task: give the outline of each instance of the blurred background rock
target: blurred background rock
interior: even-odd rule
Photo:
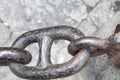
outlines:
[[[30,30],[38,29],[57,25],[69,25],[76,28],[80,30],[87,36],[93,36],[103,38],[108,38],[114,31],[116,27],[116,25],[120,23],[120,0],[0,0],[0,46],[10,46],[17,37],[23,33]],[[106,55],[102,55],[102,56],[91,58],[87,65],[86,66],[82,71],[75,75],[67,78],[59,79],[57,80],[120,80],[120,68],[115,67],[112,63],[108,60]],[[69,42],[61,40],[59,41],[55,41],[52,47],[52,52],[51,50],[52,56],[51,60],[52,59],[53,63],[62,63],[70,59],[72,56],[69,55],[67,51],[67,46]],[[0,67],[0,80],[24,80],[17,77],[12,73],[8,67]],[[28,47],[27,49],[28,51],[29,49],[33,56],[33,60],[32,61],[29,65],[35,65],[37,61],[38,55],[38,46],[37,44],[33,44]]]

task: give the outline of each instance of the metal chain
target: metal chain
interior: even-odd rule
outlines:
[[[11,70],[16,76],[26,79],[30,79],[34,80],[38,79],[41,80],[45,80],[52,79],[61,78],[65,77],[70,76],[80,71],[87,63],[90,57],[93,57],[101,55],[106,53],[107,54],[109,59],[116,65],[120,65],[120,39],[118,28],[117,29],[117,34],[115,30],[115,34],[114,34],[107,39],[102,39],[94,37],[85,37],[83,33],[79,30],[71,27],[69,26],[53,26],[55,27],[43,28],[44,29],[33,30],[25,33],[18,37],[14,42],[11,47],[0,47],[0,66],[9,66]],[[62,64],[55,64],[53,65],[51,60],[50,57],[51,56],[50,53],[52,44],[54,40],[61,40],[61,39],[70,41],[70,43],[68,46],[68,51],[72,56],[73,54],[73,58],[67,62],[66,62]],[[25,50],[24,49],[32,43],[38,43],[39,47],[39,56],[38,61],[36,66],[25,66],[25,64],[28,64],[31,60],[32,58],[31,53]]]

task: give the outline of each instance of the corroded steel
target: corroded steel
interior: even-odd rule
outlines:
[[[30,62],[32,58],[31,54],[27,51],[22,49],[13,48],[5,47],[0,47],[0,66],[7,66],[11,63],[19,63],[26,64]]]
[[[83,48],[90,47],[95,47],[95,50],[90,50],[92,51],[91,55],[94,56],[96,56],[101,55],[96,52],[97,53],[93,53],[97,50],[98,51],[98,47],[100,51],[103,49],[107,49],[105,48],[109,45],[108,40],[104,39],[97,38],[93,37],[82,37],[84,38],[79,38],[73,41],[71,41],[73,42],[69,44],[68,49],[68,50],[71,55],[75,55],[76,52]],[[98,55],[96,55],[96,54],[97,54]]]
[[[89,59],[89,57],[93,57],[101,55],[106,53],[108,55],[108,59],[114,64],[116,65],[120,65],[120,26],[118,25],[113,35],[111,35],[108,39],[104,39],[93,37],[85,37],[83,33],[80,31],[76,29],[69,26],[57,26],[46,28],[35,30],[30,31],[25,33],[18,37],[12,45],[11,47],[0,47],[0,66],[10,66],[11,71],[16,75],[19,77],[26,79],[35,80],[47,80],[52,79],[61,78],[65,77],[70,76],[80,71],[87,63]],[[68,46],[68,51],[72,56],[73,54],[73,58],[67,62],[66,62],[62,64],[52,64],[51,57],[50,51],[51,53],[51,47],[55,39],[56,40],[61,40],[61,39],[70,41],[70,43]],[[30,62],[32,57],[30,53],[24,49],[32,43],[38,43],[39,47],[39,56],[38,61],[36,66],[26,66],[24,65]]]
[[[111,41],[110,45],[112,46],[110,46],[106,49],[108,52],[108,54],[107,54],[110,61],[114,64],[118,66],[120,66],[120,25],[118,25],[116,29],[114,34],[113,35],[109,37],[110,42]]]
[[[29,45],[30,44],[35,42],[39,43],[39,49],[40,47],[39,56],[38,62],[36,67],[29,66],[25,66],[22,64],[14,63],[10,64],[10,68],[15,75],[16,75],[23,78],[28,79],[41,79],[39,80],[47,79],[51,79],[60,78],[64,77],[69,76],[78,72],[84,67],[87,62],[89,58],[89,48],[84,48],[77,52],[75,56],[69,61],[65,63],[61,64],[56,64],[52,65],[50,58],[50,51],[53,41],[56,40],[62,39],[67,40],[71,42],[76,39],[84,36],[80,31],[74,28],[67,26],[57,26],[53,27],[47,28],[31,31],[30,31],[24,34],[17,38],[17,40],[13,43],[12,47],[20,48],[23,49]]]
[[[115,34],[113,34],[107,39],[103,39],[92,37],[83,37],[75,40],[70,43],[68,47],[68,50],[71,55],[73,55],[79,50],[86,47],[90,47],[91,49],[90,51],[91,55],[90,53],[91,57],[93,57],[98,56],[106,53],[107,54],[110,61],[114,64],[118,66],[119,64],[120,66],[120,25],[117,25],[116,29],[114,33]]]

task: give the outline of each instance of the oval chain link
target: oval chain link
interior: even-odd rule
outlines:
[[[0,66],[7,66],[11,63],[18,63],[27,64],[31,61],[32,57],[30,53],[27,51],[22,49],[14,48],[4,47],[0,47]]]
[[[17,76],[25,79],[36,80],[36,79],[43,80],[53,79],[66,77],[69,76],[70,76],[78,72],[86,65],[88,61],[90,56],[93,57],[101,55],[106,53],[108,56],[109,60],[110,60],[116,65],[120,65],[120,39],[118,39],[120,36],[118,35],[119,30],[115,31],[115,34],[114,34],[107,39],[103,39],[94,37],[85,37],[83,33],[79,30],[76,29],[69,26],[54,26],[52,27],[35,30],[30,31],[25,33],[18,37],[12,45],[11,47],[0,47],[0,66],[10,66],[11,71]],[[55,39],[56,40],[61,40],[61,39],[70,41],[70,43],[68,46],[68,51],[72,56],[73,54],[73,58],[67,62],[66,62],[62,64],[55,64],[53,65],[50,56],[51,58],[51,47]],[[31,61],[32,57],[30,53],[24,49],[32,43],[38,43],[39,47],[39,56],[38,61],[36,66],[25,66],[25,64],[27,64]]]
[[[77,53],[71,60],[65,63],[61,64],[55,64],[53,65],[50,59],[50,52],[53,41],[56,40],[62,39],[67,40],[71,42],[76,39],[84,36],[80,31],[74,28],[67,26],[56,26],[54,27],[41,29],[28,32],[24,34],[17,38],[17,40],[13,43],[12,47],[14,47],[18,48],[23,49],[28,46],[28,45],[33,43],[36,42],[39,44],[39,57],[38,61],[37,66],[34,67],[30,66],[24,66],[23,64],[13,63],[10,64],[10,68],[13,72],[16,75],[22,78],[29,79],[41,79],[39,80],[47,79],[51,79],[60,78],[64,77],[69,76],[78,72],[84,67],[88,60],[90,55],[89,53],[89,49],[88,48],[84,48],[78,52]]]

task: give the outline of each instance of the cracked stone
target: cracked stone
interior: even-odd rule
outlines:
[[[20,1],[12,0],[1,0],[0,3],[0,16],[1,20],[9,24],[12,28],[20,30],[18,29],[22,29],[20,28],[24,27],[24,29],[26,29],[26,25],[27,27],[25,19],[24,17],[25,17],[23,9],[19,2]]]
[[[115,4],[114,12],[115,11],[116,12],[120,10],[120,1],[116,1]]]
[[[119,6],[116,6],[115,2],[117,1],[115,0],[104,0],[100,2],[93,10],[89,15],[90,18],[95,24],[96,25],[99,27],[101,27],[111,19],[117,12],[114,11],[114,9],[115,9]]]
[[[0,24],[0,45],[3,45],[9,38],[11,33],[10,30],[1,23]]]
[[[34,27],[30,27],[31,29],[34,28],[39,28],[57,25],[66,25],[75,26],[82,20],[87,17],[86,7],[84,3],[81,2],[83,1],[77,0],[72,0],[68,1],[64,0],[60,1],[62,0],[46,0],[42,1],[42,0],[41,1],[35,0],[34,2],[31,0],[32,1],[28,0],[21,0],[22,7],[23,5],[24,7],[24,11],[26,15],[27,20],[29,20],[31,24],[35,24],[35,26]]]
[[[107,66],[107,64],[105,70],[103,70],[97,74],[97,75],[95,80],[119,80],[120,79],[119,72],[120,74],[120,71],[116,69],[114,68],[116,67],[111,66]],[[117,73],[118,71],[119,73]]]
[[[41,1],[35,0],[36,1],[28,0],[22,0],[18,1],[14,0],[1,0],[0,3],[0,18],[11,26],[14,30],[17,29],[18,31],[23,30],[27,30],[40,28],[45,27],[57,25],[66,25],[75,26],[83,19],[87,17],[86,7],[84,3],[81,2],[83,1],[73,0],[75,1],[70,1],[62,0],[64,1],[58,0],[54,2],[51,0],[43,0],[45,1],[39,0]],[[9,12],[9,16],[8,14]],[[55,3],[56,2],[58,3]]]
[[[100,0],[82,0],[84,3],[90,7],[94,7],[99,1],[102,1]]]
[[[120,22],[120,17],[119,19],[120,13],[119,11],[118,13],[111,18],[111,20],[110,20],[106,23],[98,30],[93,34],[93,36],[101,38],[107,38],[111,35],[112,35],[116,28],[117,24],[119,24]]]
[[[84,20],[79,26],[78,29],[82,30],[80,31],[82,32],[87,36],[92,36],[92,32],[93,34],[96,30],[96,26],[95,26],[91,23],[89,19],[88,20]]]

